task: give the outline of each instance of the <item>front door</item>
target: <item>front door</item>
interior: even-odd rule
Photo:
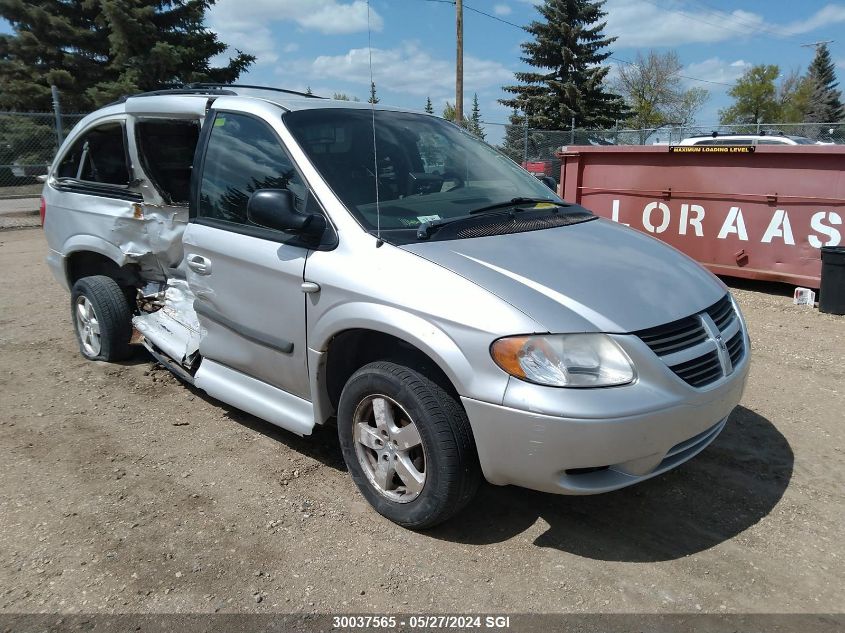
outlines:
[[[310,401],[306,361],[305,298],[301,288],[308,249],[297,244],[294,236],[252,224],[247,218],[247,202],[253,192],[260,189],[290,189],[302,207],[312,204],[313,198],[276,133],[266,121],[249,114],[218,111],[211,113],[205,124],[212,127],[202,135],[206,139],[204,157],[196,167],[201,169],[194,205],[195,212],[183,237],[188,282],[196,298],[194,306],[201,325],[206,331],[198,349],[202,356]]]

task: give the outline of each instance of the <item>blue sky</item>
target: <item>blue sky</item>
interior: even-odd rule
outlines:
[[[785,72],[795,69],[805,70],[814,52],[800,44],[840,37],[830,47],[841,74],[845,68],[845,3],[816,1],[754,0],[727,2],[720,0],[607,0],[607,34],[619,37],[612,50],[616,58],[631,60],[638,52],[676,50],[685,67],[681,74],[711,82],[684,80],[687,85],[705,87],[712,95],[697,119],[703,124],[716,121],[718,110],[730,102],[725,92],[750,64],[775,63]],[[208,15],[208,24],[228,45],[258,55],[258,60],[243,81],[300,89],[310,86],[315,93],[329,95],[336,91],[366,99],[369,87],[367,9],[365,0],[219,0]],[[374,79],[382,102],[421,109],[430,96],[439,114],[446,100],[454,101],[454,7],[446,2],[425,0],[371,0],[370,19]],[[465,98],[468,106],[474,92],[478,93],[484,120],[504,123],[509,112],[495,101],[502,96],[501,85],[513,82],[513,72],[524,68],[519,45],[528,35],[518,28],[465,9]],[[529,23],[537,14],[534,0],[469,0],[467,5],[518,25]]]

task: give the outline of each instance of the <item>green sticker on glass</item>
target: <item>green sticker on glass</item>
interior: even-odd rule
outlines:
[[[215,118],[214,124],[214,127],[221,127],[225,125],[226,121],[225,117],[219,117]]]

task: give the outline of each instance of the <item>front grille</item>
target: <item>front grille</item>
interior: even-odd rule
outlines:
[[[706,340],[707,334],[697,317],[691,316],[665,325],[638,332],[637,334],[656,354],[660,356],[684,349]]]
[[[744,355],[744,340],[741,332],[737,332],[727,343],[726,346],[731,359],[732,364],[735,365],[739,362]]]
[[[701,387],[711,383],[722,377],[722,367],[718,352],[715,350],[702,356],[693,359],[670,367],[675,373],[689,384],[695,387]]]
[[[727,294],[724,298],[706,310],[718,328],[723,332],[735,317],[735,311],[728,295]]]
[[[653,352],[663,359],[672,371],[689,385],[699,389],[715,382],[732,371],[732,367],[739,363],[745,355],[744,335],[729,295],[725,295],[722,299],[700,313],[683,318],[664,325],[634,332]],[[720,344],[723,338],[727,340],[723,348]]]

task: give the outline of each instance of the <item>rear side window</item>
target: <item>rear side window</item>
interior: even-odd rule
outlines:
[[[302,210],[308,197],[308,191],[304,181],[295,168],[293,161],[283,147],[275,133],[267,123],[247,115],[218,112],[215,117],[208,142],[203,165],[198,211],[198,216],[240,224],[247,224],[247,204],[252,192],[263,189],[289,189],[295,195],[297,207]]]
[[[101,124],[84,134],[76,141],[62,158],[58,168],[58,178],[71,179],[95,183],[126,186],[130,180],[123,125],[119,122]]]
[[[142,120],[137,123],[135,128],[140,158],[145,171],[167,202],[174,204],[186,204],[189,199],[192,164],[199,134],[199,121],[161,120]]]

